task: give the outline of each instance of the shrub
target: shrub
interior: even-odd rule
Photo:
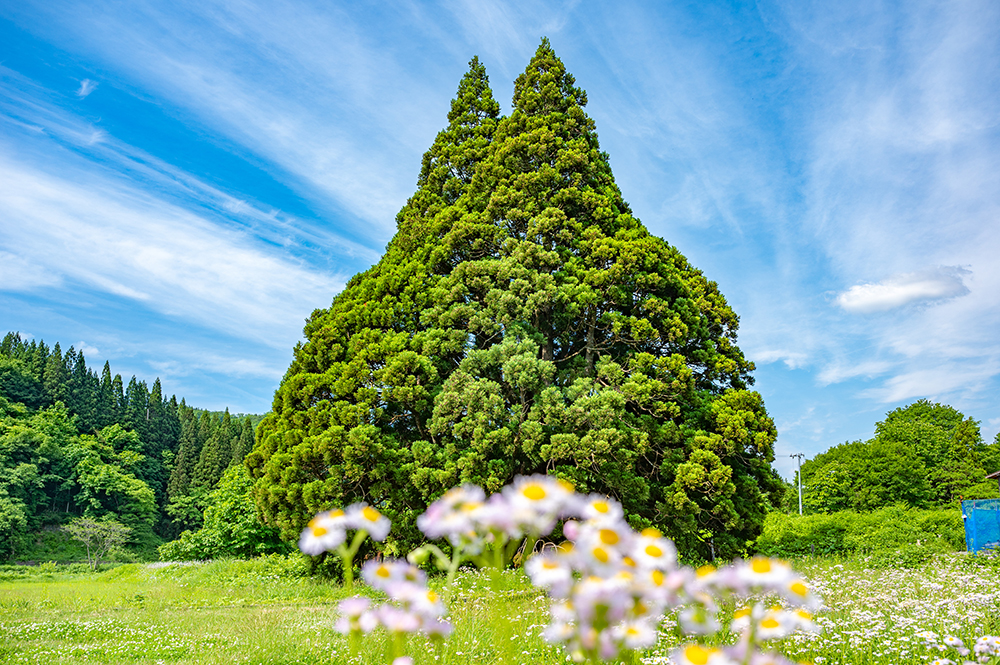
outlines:
[[[872,562],[888,565],[917,565],[935,553],[964,549],[964,527],[959,510],[953,509],[924,510],[899,506],[890,506],[870,513],[859,513],[849,510],[832,513],[801,516],[772,513],[766,518],[763,532],[756,542],[757,550],[763,555],[792,558],[813,554],[820,555],[848,555],[861,554],[872,555]]]

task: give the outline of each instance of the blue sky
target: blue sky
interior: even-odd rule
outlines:
[[[151,380],[200,407],[265,412],[311,309],[326,306],[350,276],[375,262],[394,231],[394,216],[414,188],[421,156],[445,123],[449,102],[472,54],[486,64],[496,96],[507,110],[513,83],[544,34],[588,93],[590,112],[624,195],[646,227],[678,247],[721,288],[741,318],[740,346],[757,364],[757,386],[779,428],[778,454],[816,453],[842,441],[868,437],[886,411],[922,397],[951,404],[980,420],[989,441],[1000,428],[1000,45],[1000,4],[991,1],[682,3],[520,2],[361,3],[36,1],[0,2],[0,328],[83,349],[90,364]],[[776,465],[787,476],[793,461],[780,456]]]

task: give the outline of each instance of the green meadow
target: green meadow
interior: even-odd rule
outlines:
[[[347,638],[333,631],[337,602],[345,595],[337,584],[308,576],[301,558],[271,556],[248,561],[231,560],[189,564],[125,564],[91,574],[83,565],[8,566],[0,569],[0,662],[52,664],[91,663],[258,663],[263,664],[384,663],[388,645],[377,631],[363,640],[353,658]],[[959,636],[968,643],[980,635],[1000,633],[1000,561],[953,553],[937,555],[914,567],[887,567],[884,558],[804,558],[795,566],[822,593],[826,607],[816,614],[821,634],[797,633],[775,645],[794,660],[818,663],[917,664],[934,659],[916,635],[923,630]],[[518,571],[507,573],[496,588],[486,574],[470,571],[460,574],[450,608],[456,631],[439,645],[414,637],[407,647],[416,664],[515,663],[565,663],[566,655],[543,640],[542,632],[547,622],[547,599]],[[678,642],[669,615],[661,628],[660,644],[639,656],[644,664],[664,664]]]

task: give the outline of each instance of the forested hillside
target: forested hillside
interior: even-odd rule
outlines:
[[[240,463],[253,444],[253,422],[250,416],[239,418],[192,408],[175,396],[165,397],[158,377],[151,386],[133,376],[127,383],[105,363],[100,373],[88,367],[83,354],[71,347],[63,353],[59,343],[50,348],[42,341],[25,341],[16,333],[8,333],[0,344],[0,560],[14,556],[30,545],[30,534],[59,525],[76,516],[111,517],[132,528],[134,539],[149,546],[200,525],[207,498],[229,466]]]

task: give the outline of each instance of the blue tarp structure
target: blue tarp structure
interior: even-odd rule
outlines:
[[[976,500],[962,501],[962,513],[965,526],[965,530],[967,549],[970,553],[975,553],[988,548],[1000,548],[1000,499]]]

